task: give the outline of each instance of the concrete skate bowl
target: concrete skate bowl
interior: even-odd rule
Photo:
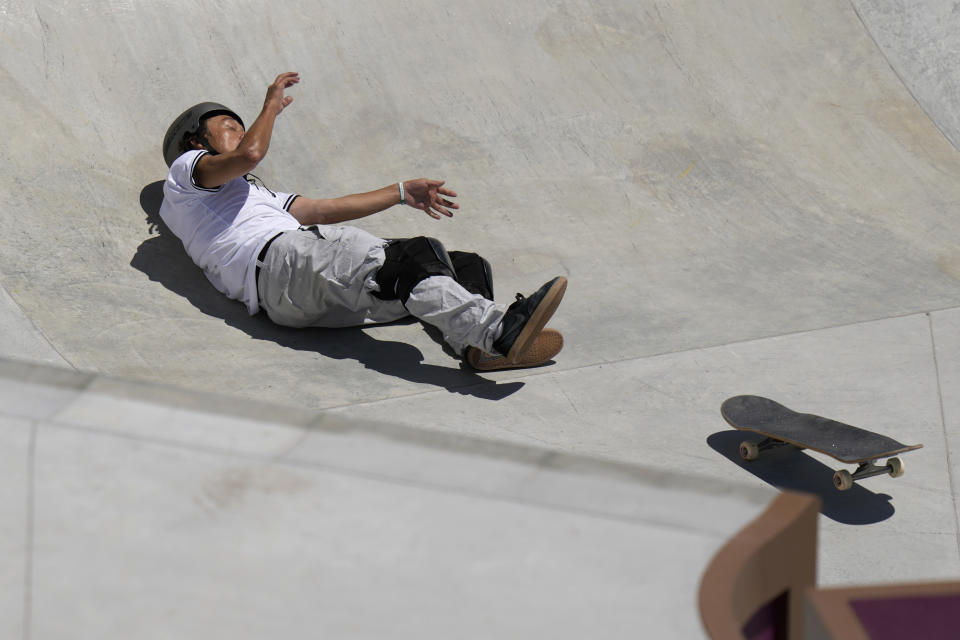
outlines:
[[[282,70],[302,73],[292,106],[279,118],[270,155],[256,172],[271,188],[324,197],[365,190],[416,176],[443,177],[460,195],[461,212],[451,221],[435,222],[411,209],[395,209],[357,224],[383,237],[434,235],[451,248],[477,250],[494,264],[498,300],[509,302],[514,291],[530,292],[554,274],[570,277],[568,293],[552,324],[564,331],[568,343],[553,370],[572,369],[960,305],[960,227],[954,223],[960,163],[949,103],[957,79],[944,63],[953,16],[948,3],[890,2],[732,0],[724,3],[599,1],[450,3],[377,1],[370,2],[194,3],[177,1],[161,4],[24,2],[2,9],[0,97],[7,126],[0,143],[5,170],[0,178],[0,280],[26,324],[68,367],[318,408],[335,407],[441,389],[497,400],[518,391],[527,372],[481,376],[465,371],[417,323],[334,331],[278,329],[215,292],[155,217],[164,172],[159,143],[169,122],[187,105],[206,99],[227,103],[252,122],[269,82]]]

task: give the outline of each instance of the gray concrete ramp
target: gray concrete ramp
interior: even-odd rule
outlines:
[[[955,57],[955,35],[960,24],[960,17],[954,4],[942,1],[930,2],[919,0],[852,0],[853,6],[893,69],[933,122],[956,147],[960,142],[960,111],[957,107],[960,96],[960,72],[957,68]]]
[[[960,195],[954,179],[960,159],[886,61],[849,3],[836,1],[806,4],[739,1],[712,8],[674,3],[499,3],[472,8],[379,2],[360,10],[335,3],[288,2],[264,12],[258,5],[236,3],[232,12],[197,3],[90,11],[85,6],[28,1],[6,11],[2,51],[3,111],[15,126],[0,144],[4,157],[16,160],[4,176],[0,273],[13,299],[65,360],[78,368],[221,390],[225,375],[239,394],[319,408],[407,395],[440,386],[476,386],[484,381],[465,373],[419,327],[392,327],[359,332],[277,332],[260,318],[248,319],[238,303],[224,302],[180,254],[177,240],[150,225],[158,203],[149,187],[165,175],[158,142],[173,116],[200,99],[219,99],[252,120],[275,73],[291,68],[302,72],[294,103],[280,119],[271,153],[258,174],[272,187],[323,197],[361,190],[420,175],[444,177],[461,195],[462,212],[453,220],[437,222],[400,207],[360,223],[380,236],[436,235],[452,247],[478,250],[494,264],[500,300],[534,289],[551,275],[567,274],[572,285],[554,323],[569,339],[556,368],[571,368],[954,306],[960,303],[957,226],[941,224]]]
[[[960,430],[960,173],[956,11],[946,0],[729,0],[723,3],[601,0],[459,3],[416,0],[248,2],[80,3],[25,0],[0,6],[0,160],[0,332],[3,459],[3,553],[22,560],[22,570],[0,575],[0,614],[24,612],[11,637],[65,638],[77,627],[110,638],[86,604],[111,603],[132,587],[122,563],[149,577],[115,637],[143,636],[134,625],[179,605],[176,581],[189,574],[189,607],[175,632],[216,637],[208,623],[219,606],[249,611],[249,637],[311,629],[314,599],[356,579],[377,585],[368,601],[348,599],[332,630],[382,638],[380,626],[349,627],[375,601],[413,637],[427,634],[414,617],[434,594],[445,608],[435,630],[450,636],[462,618],[479,637],[530,637],[544,618],[573,636],[624,637],[657,614],[659,637],[696,637],[692,590],[710,552],[779,487],[814,492],[823,498],[820,578],[826,584],[960,576],[957,434]],[[493,264],[498,301],[507,302],[560,274],[571,282],[551,325],[563,331],[567,346],[550,367],[480,375],[467,369],[417,322],[338,330],[284,330],[216,293],[160,220],[161,139],[170,121],[191,103],[216,99],[253,121],[274,76],[290,69],[302,74],[257,174],[270,188],[328,198],[422,176],[444,178],[460,195],[457,216],[440,222],[401,206],[356,223],[381,237],[437,236],[451,249],[477,250]],[[905,478],[871,478],[847,494],[832,491],[833,460],[795,451],[750,466],[735,455],[739,439],[718,416],[724,398],[745,393],[766,395],[788,406],[926,445],[905,456]],[[510,457],[530,450],[630,472],[625,492],[605,502],[603,486]],[[557,577],[578,577],[631,610],[599,619],[564,608],[586,592]],[[386,466],[419,463],[387,476],[337,475],[376,450]],[[507,599],[494,619],[464,603],[501,590]],[[466,457],[428,455],[437,438],[471,442]],[[437,576],[482,577],[456,597],[430,580]],[[348,441],[327,438],[326,421],[375,434]],[[271,618],[253,585],[267,584],[284,614]],[[331,577],[320,586],[297,562],[306,557]],[[103,587],[86,591],[93,568],[112,567]],[[634,537],[647,552],[614,566]],[[712,502],[711,484],[731,488],[733,503]],[[387,442],[391,433],[423,436],[406,449]],[[429,490],[410,479],[436,463]],[[378,583],[381,567],[400,568],[395,582]],[[481,562],[463,563],[466,548],[482,549]],[[190,573],[202,556],[214,575]],[[516,543],[498,557],[497,535]],[[502,472],[507,483],[478,498]],[[374,533],[350,540],[358,522]],[[264,405],[293,421],[258,413]],[[516,503],[529,488],[539,501]],[[592,501],[601,515],[576,511]],[[221,635],[242,637],[240,622]]]
[[[354,420],[348,422],[310,412],[0,360],[0,459],[5,473],[0,492],[0,547],[4,569],[0,574],[0,630],[5,638],[145,637],[262,638],[280,636],[353,638],[514,637],[631,637],[639,627],[661,637],[696,637],[701,633],[693,607],[701,569],[730,534],[760,511],[772,492],[740,483],[667,473],[529,447]],[[705,509],[718,509],[717,518],[702,519]],[[678,501],[696,508],[676,510]]]

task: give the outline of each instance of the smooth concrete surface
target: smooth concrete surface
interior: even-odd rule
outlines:
[[[960,111],[956,108],[960,100],[960,71],[956,63],[956,34],[960,28],[960,14],[955,3],[941,0],[851,0],[852,5],[892,67],[934,123],[955,146],[960,145]]]
[[[825,584],[953,577],[960,573],[955,493],[956,456],[951,460],[957,425],[943,419],[941,396],[947,408],[956,403],[960,346],[956,331],[957,311],[910,316],[615,363],[599,367],[543,373],[527,378],[522,392],[496,403],[476,398],[451,397],[444,392],[339,409],[332,414],[412,425],[418,424],[417,406],[430,406],[434,428],[472,434],[495,434],[498,439],[620,460],[666,471],[686,470],[716,478],[753,477],[761,484],[815,493],[823,498],[821,581]],[[924,443],[924,448],[902,456],[908,474],[897,480],[885,476],[864,480],[848,492],[837,492],[831,484],[833,471],[846,466],[819,454],[778,451],[749,464],[739,460],[738,446],[745,436],[729,428],[718,413],[723,399],[744,392],[772,397],[799,411],[819,414],[891,435],[907,443]],[[896,548],[904,540],[924,541],[915,554]],[[878,550],[886,550],[881,563],[877,558]]]
[[[934,321],[938,338],[937,351],[940,376],[940,388],[948,390],[943,396],[943,421],[945,429],[944,447],[950,466],[952,485],[955,503],[954,514],[958,522],[957,527],[960,531],[960,391],[960,356],[960,309],[934,315]]]
[[[120,381],[1,361],[0,377],[24,402],[0,404],[0,436],[3,442],[4,482],[2,566],[14,569],[1,577],[5,637],[66,638],[172,637],[247,638],[290,636],[361,638],[488,637],[630,637],[640,628],[658,637],[697,637],[700,633],[694,598],[702,568],[727,537],[762,509],[774,491],[739,480],[723,481],[619,464],[544,449],[353,420]],[[137,430],[144,416],[163,416],[163,424]],[[97,405],[101,422],[89,422],[90,406]]]
[[[960,409],[960,196],[953,2],[872,0],[673,2],[591,1],[461,4],[408,0],[189,3],[66,3],[25,0],[0,6],[0,107],[9,126],[0,138],[0,354],[2,467],[0,633],[25,638],[305,635],[323,623],[330,637],[497,636],[698,637],[694,585],[712,551],[781,487],[811,491],[822,497],[820,580],[828,585],[960,576],[958,500]],[[563,273],[571,283],[552,324],[564,332],[567,347],[548,368],[480,375],[467,370],[417,323],[332,331],[280,329],[216,293],[159,220],[162,136],[171,119],[195,101],[218,100],[254,119],[269,81],[286,69],[302,73],[293,104],[279,117],[270,153],[256,173],[272,188],[325,198],[419,176],[447,178],[462,207],[454,220],[437,221],[399,207],[356,224],[383,237],[434,235],[452,249],[477,250],[491,261],[501,302]],[[742,392],[767,395],[785,404],[926,445],[904,457],[906,476],[871,478],[846,494],[832,490],[833,459],[788,450],[747,465],[736,456],[740,439],[718,416],[722,399]]]
[[[68,366],[67,362],[60,356],[22,310],[18,306],[6,290],[0,286],[0,335],[4,336],[2,351],[4,357],[32,362],[41,362],[64,366]]]
[[[25,599],[29,570],[31,535],[29,530],[31,493],[29,486],[31,453],[32,425],[26,420],[5,415],[0,418],[0,465],[3,481],[0,485],[0,566],[0,635],[7,638],[25,638],[24,616],[29,607]]]
[[[498,298],[506,303],[561,273],[572,283],[554,322],[569,339],[555,368],[570,369],[960,305],[960,230],[948,221],[960,196],[960,157],[912,97],[847,0],[806,3],[741,0],[724,3],[543,2],[443,5],[422,1],[365,3],[362,8],[337,2],[289,1],[269,8],[251,2],[165,4],[24,2],[5,8],[0,46],[2,111],[15,126],[0,143],[8,169],[0,180],[0,279],[14,301],[65,362],[76,368],[315,408],[337,407],[445,388],[456,394],[478,387],[493,392],[485,377],[463,371],[417,324],[347,332],[279,330],[216,293],[165,229],[155,225],[164,168],[159,147],[166,125],[190,103],[216,98],[252,120],[274,75],[290,68],[302,73],[291,107],[279,118],[270,154],[257,173],[272,188],[331,197],[421,175],[443,177],[460,195],[461,212],[452,220],[434,221],[409,208],[398,208],[358,223],[381,236],[435,235],[452,248],[477,250],[493,263]]]

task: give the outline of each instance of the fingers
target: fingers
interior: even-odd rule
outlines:
[[[444,208],[439,206],[435,203],[420,203],[415,206],[423,211],[433,219],[440,220],[442,216],[452,217],[452,213]]]
[[[440,198],[434,194],[432,201],[434,208],[440,211],[448,217],[452,217],[453,213],[447,209],[459,209],[459,204],[445,198]],[[456,195],[451,192],[443,192],[446,190],[440,190],[440,193],[453,197]]]
[[[453,213],[446,208],[435,203],[430,208],[442,215],[448,217],[453,217]],[[434,215],[435,219],[439,219],[439,216]],[[451,206],[451,203],[445,203],[449,206]],[[457,208],[455,205],[451,208]]]
[[[445,180],[423,179],[423,181],[429,190],[434,190],[439,193],[451,197],[457,197],[457,193],[447,188],[442,188],[445,183]]]
[[[286,88],[299,82],[299,72],[285,72],[277,76],[273,84]]]
[[[453,213],[448,209],[458,209],[459,205],[447,199],[438,197],[436,192],[430,191],[428,195],[429,200],[425,207],[428,212],[431,210],[448,217],[453,217]],[[438,219],[439,219],[439,216],[433,216]]]
[[[283,95],[282,94],[284,90],[300,82],[299,74],[296,72],[287,72],[277,76],[268,89],[268,95],[271,93]]]
[[[433,211],[431,206],[427,204],[420,204],[416,206],[424,211],[429,216],[434,219],[440,219],[439,215]]]

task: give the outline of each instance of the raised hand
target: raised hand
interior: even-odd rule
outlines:
[[[277,115],[293,101],[293,96],[285,96],[284,91],[300,81],[298,72],[287,72],[278,75],[272,84],[268,87],[264,105],[265,108],[269,106],[274,108]]]

